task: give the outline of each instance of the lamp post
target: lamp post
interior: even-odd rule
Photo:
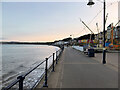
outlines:
[[[104,32],[103,39],[103,59],[102,63],[105,64],[106,64],[106,60],[104,59],[106,59],[106,55],[105,42],[105,21],[106,23],[105,17],[106,5],[106,1],[104,0],[103,5],[103,10],[104,8],[103,13],[103,34]],[[95,4],[92,0],[89,0],[88,4],[87,5],[91,6]]]
[[[74,35],[72,34],[70,35],[71,39],[71,45],[73,45],[74,41]]]

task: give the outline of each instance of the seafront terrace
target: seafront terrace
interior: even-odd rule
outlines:
[[[84,53],[74,49],[71,47],[66,47],[63,52],[59,60],[57,65],[55,67],[55,72],[52,72],[49,77],[48,80],[48,87],[42,87],[43,84],[39,83],[37,87],[38,88],[57,88],[113,88],[113,90],[117,90],[118,86],[118,53],[107,53],[107,58],[106,56],[107,62],[106,64],[102,64],[102,55],[101,53],[97,53],[96,52],[95,57],[89,57],[84,54]]]

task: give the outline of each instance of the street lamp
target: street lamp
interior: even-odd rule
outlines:
[[[104,35],[103,40],[104,41],[103,46],[103,59],[102,63],[105,64],[106,64],[106,60],[104,59],[106,59],[106,55],[105,42],[105,22],[106,22],[105,18],[105,14],[106,8],[105,9],[106,5],[106,1],[104,0],[103,3],[104,10],[103,11],[103,31]],[[95,4],[92,0],[89,0],[88,4],[87,5],[91,6]]]
[[[73,44],[73,40],[74,38],[73,34],[70,35],[71,39],[71,46]]]
[[[87,5],[91,6],[95,4],[92,0],[89,0],[88,4]]]

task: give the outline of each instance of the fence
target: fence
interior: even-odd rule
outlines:
[[[35,88],[39,82],[43,77],[44,75],[45,79],[45,82],[43,86],[46,87],[48,87],[47,83],[48,75],[48,69],[52,68],[51,69],[51,71],[55,72],[53,71],[55,71],[54,67],[55,69],[55,64],[57,64],[60,56],[63,50],[64,49],[60,49],[54,53],[43,61],[33,68],[21,75],[17,77],[18,78],[6,87],[5,87],[1,90],[9,90],[10,89],[17,84],[19,84],[19,85],[18,89],[21,90],[23,90],[24,89],[23,84],[24,79],[32,72],[37,68],[43,64],[44,62],[45,64],[45,72],[44,73],[36,83],[35,81],[35,83],[31,89],[31,90]],[[53,57],[52,64],[49,64],[48,66],[48,62],[51,57]]]

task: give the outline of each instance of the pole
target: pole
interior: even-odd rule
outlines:
[[[91,46],[92,34],[93,33],[91,33],[89,41],[89,45]]]
[[[52,70],[54,73],[54,57],[55,53],[53,53],[53,70]]]
[[[56,65],[57,63],[57,58],[58,60],[57,52],[56,50]]]
[[[94,34],[94,32],[87,26],[85,22],[80,19],[81,22],[89,29],[92,34]]]
[[[103,43],[104,41],[103,46],[103,64],[106,64],[106,60],[104,59],[106,59],[106,55],[105,44],[105,20],[106,22],[105,17],[105,13],[106,7],[105,9],[106,3],[106,1],[104,0],[104,4],[103,7],[104,5],[103,16],[103,32],[104,34]]]
[[[48,58],[46,58],[46,62],[45,69],[45,82],[43,86],[44,87],[48,87],[47,82],[47,70],[48,62]]]
[[[21,79],[19,81],[19,90],[23,90],[23,80],[26,78],[22,76],[18,76],[17,79]]]
[[[98,48],[99,46],[99,34],[98,23],[96,23],[98,34],[98,41],[97,39],[98,43]]]

